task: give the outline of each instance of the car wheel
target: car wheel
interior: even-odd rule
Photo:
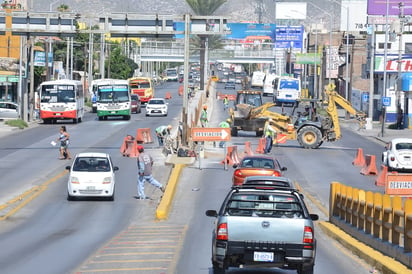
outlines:
[[[215,262],[213,265],[213,274],[225,274],[226,272],[227,271],[223,268],[220,268]]]
[[[300,274],[313,274],[314,272],[314,266],[313,264],[309,266],[302,266],[302,265],[297,268],[297,273]]]
[[[74,197],[72,196],[68,193],[67,196],[67,200],[70,201],[74,201]]]

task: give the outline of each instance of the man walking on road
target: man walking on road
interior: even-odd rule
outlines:
[[[145,153],[144,151],[144,147],[142,146],[138,146],[139,155],[137,159],[138,171],[139,176],[138,177],[138,194],[137,199],[148,199],[145,195],[144,190],[145,181],[146,181],[158,188],[163,192],[164,192],[164,187],[153,177],[152,173],[153,159],[150,154]]]

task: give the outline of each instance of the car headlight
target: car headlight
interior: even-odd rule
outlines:
[[[70,179],[70,183],[73,184],[79,184],[80,182],[78,178],[77,177],[71,176]]]
[[[106,177],[104,178],[102,183],[105,184],[110,184],[112,182],[112,178],[110,177]]]

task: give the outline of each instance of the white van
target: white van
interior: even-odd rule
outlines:
[[[301,84],[300,79],[296,78],[288,77],[281,77],[277,79],[276,78],[277,84],[276,86],[275,84],[275,91],[273,101],[277,104],[294,104],[301,96]]]
[[[279,77],[279,76],[274,74],[270,74],[265,77],[263,89],[263,96],[272,96],[274,95],[275,83],[277,83],[276,79],[280,78]]]
[[[266,74],[264,72],[260,71],[254,71],[252,75],[251,86],[251,88],[259,88],[263,89],[264,84],[264,80],[266,76]]]

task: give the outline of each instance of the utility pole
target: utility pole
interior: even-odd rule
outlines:
[[[401,92],[402,86],[401,82],[402,78],[402,50],[404,25],[404,2],[400,2],[399,5],[399,9],[400,15],[399,13],[400,28],[398,36],[399,36],[398,51],[398,73],[397,78],[398,78],[397,82],[396,97],[397,117],[400,113],[399,113],[401,106]]]

